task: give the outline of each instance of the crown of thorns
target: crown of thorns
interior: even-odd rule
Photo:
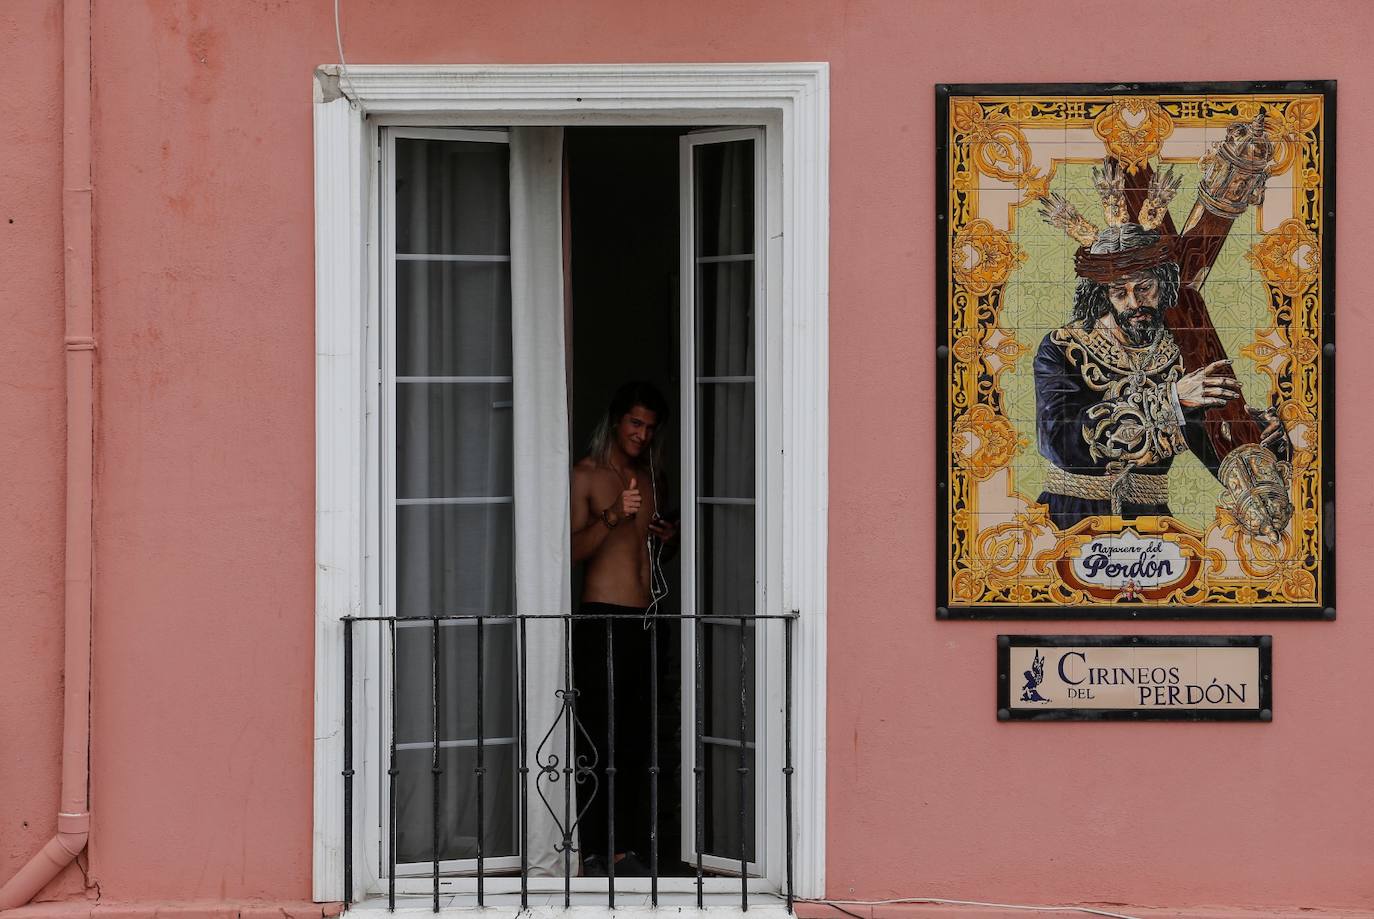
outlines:
[[[1075,256],[1075,274],[1103,283],[1155,266],[1176,260],[1176,243],[1172,236],[1164,236],[1154,243],[1117,252],[1095,253],[1090,251],[1100,232],[1098,227],[1082,215],[1073,204],[1057,193],[1052,193],[1040,204],[1040,212],[1046,222],[1064,231],[1081,245]],[[1093,183],[1101,199],[1107,227],[1118,227],[1131,222],[1125,200],[1124,173],[1116,160],[1105,158],[1100,168],[1093,167]],[[1155,172],[1150,179],[1145,199],[1136,217],[1136,222],[1145,230],[1156,231],[1164,222],[1169,204],[1178,192],[1182,180],[1170,165]]]

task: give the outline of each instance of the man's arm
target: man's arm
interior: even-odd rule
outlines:
[[[584,561],[596,553],[610,531],[598,514],[594,516],[591,506],[591,476],[587,471],[574,467],[572,471],[570,491],[571,517],[571,544],[572,560],[574,564]]]
[[[677,551],[678,522],[674,519],[670,519],[662,514],[662,509],[656,506],[655,514],[649,524],[648,531],[662,543],[662,560],[668,560],[675,556]],[[655,480],[656,494],[668,494],[666,475],[660,473]]]
[[[614,502],[607,508],[594,507],[592,489],[592,475],[590,471],[574,467],[570,491],[572,543],[572,563],[584,561],[594,555],[605,540],[610,530],[604,519],[604,513],[609,510],[614,512],[622,522],[633,516],[640,508],[642,501],[636,479],[632,477],[627,488],[622,491]]]

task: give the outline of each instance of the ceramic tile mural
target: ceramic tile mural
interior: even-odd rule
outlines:
[[[1332,524],[1332,261],[1334,220],[1334,84],[1283,83],[1204,86],[940,86],[937,91],[940,253],[939,296],[940,510],[939,615],[955,617],[1318,618],[1334,616]]]

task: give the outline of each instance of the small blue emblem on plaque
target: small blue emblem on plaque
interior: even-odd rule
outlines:
[[[1039,694],[1038,687],[1044,680],[1044,658],[1039,653],[1037,648],[1033,661],[1031,669],[1023,672],[1026,680],[1022,690],[1021,701],[1026,702],[1050,702],[1051,700]]]

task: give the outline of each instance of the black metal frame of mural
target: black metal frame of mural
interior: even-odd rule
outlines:
[[[1173,635],[1088,636],[1080,635],[999,635],[997,639],[997,717],[999,721],[1209,721],[1270,722],[1273,716],[1272,637],[1268,635],[1239,635],[1219,636]],[[1225,647],[1258,648],[1259,702],[1257,709],[1076,709],[1054,708],[1020,709],[1011,707],[1010,651],[1014,647],[1152,648]]]
[[[1334,420],[1335,346],[1336,116],[1336,80],[1192,83],[1050,84],[937,84],[935,88],[936,167],[935,171],[936,401],[936,618],[943,620],[1335,620],[1335,513]],[[950,348],[946,345],[950,321],[949,285],[951,248],[949,113],[951,96],[1008,95],[1129,96],[1136,95],[1258,93],[1268,92],[1301,93],[1322,96],[1321,273],[1321,417],[1318,421],[1323,448],[1320,462],[1322,561],[1316,606],[1151,606],[1117,602],[1112,605],[1072,606],[961,605],[950,602],[950,487],[945,471],[950,452],[950,405],[944,395],[951,378]]]

